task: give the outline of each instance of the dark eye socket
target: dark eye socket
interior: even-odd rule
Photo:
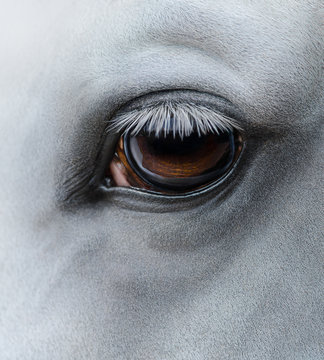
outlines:
[[[204,135],[194,132],[187,136],[181,136],[172,132],[162,131],[159,136],[143,131],[135,137],[128,133],[121,137],[116,148],[116,153],[107,173],[115,186],[132,186],[138,188],[142,188],[164,193],[174,194],[194,191],[219,180],[229,171],[237,159],[242,148],[242,138],[237,131],[225,130],[218,134],[211,132]]]

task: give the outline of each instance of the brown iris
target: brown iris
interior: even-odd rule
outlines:
[[[109,174],[115,186],[130,186],[148,189],[160,192],[174,194],[192,191],[218,180],[228,172],[237,158],[242,148],[242,138],[237,132],[226,131],[219,134],[212,133],[200,136],[197,132],[187,136],[181,137],[172,133],[160,134],[158,138],[153,134],[143,133],[133,137],[128,133],[121,137],[117,145],[115,156],[110,166]]]

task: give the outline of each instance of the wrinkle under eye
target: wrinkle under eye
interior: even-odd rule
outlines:
[[[116,152],[107,172],[114,186],[130,186],[138,188],[142,188],[164,193],[174,194],[194,191],[220,179],[229,171],[237,159],[242,148],[242,138],[238,132],[227,130],[218,134],[210,132],[204,135],[194,132],[188,136],[182,137],[171,132],[161,133],[158,137],[154,134],[142,132],[136,136],[132,136],[128,133],[121,137],[116,148]]]

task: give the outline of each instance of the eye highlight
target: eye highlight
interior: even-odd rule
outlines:
[[[243,142],[236,120],[220,113],[203,104],[198,104],[168,100],[159,102],[149,106],[135,109],[121,114],[110,124],[110,131],[121,132],[115,151],[114,157],[106,170],[106,177],[109,181],[110,187],[119,186],[140,188],[171,195],[181,194],[195,191],[220,180],[232,167],[238,158],[243,146]]]

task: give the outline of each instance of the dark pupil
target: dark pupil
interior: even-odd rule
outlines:
[[[131,167],[142,180],[159,188],[176,191],[187,191],[204,185],[224,175],[233,162],[235,151],[235,141],[233,132],[224,132],[218,135],[216,134],[209,134],[200,136],[196,133],[186,137],[182,138],[178,135],[175,136],[171,133],[164,135],[163,133],[158,137],[144,134],[133,137],[125,134],[124,143],[125,154]]]
[[[199,137],[196,133],[189,136],[182,139],[177,135],[174,139],[173,135],[160,138],[157,138],[152,136],[148,137],[140,136],[142,137],[137,140],[145,146],[149,147],[156,156],[189,156],[191,152],[193,154],[201,149],[206,143],[207,137]]]

